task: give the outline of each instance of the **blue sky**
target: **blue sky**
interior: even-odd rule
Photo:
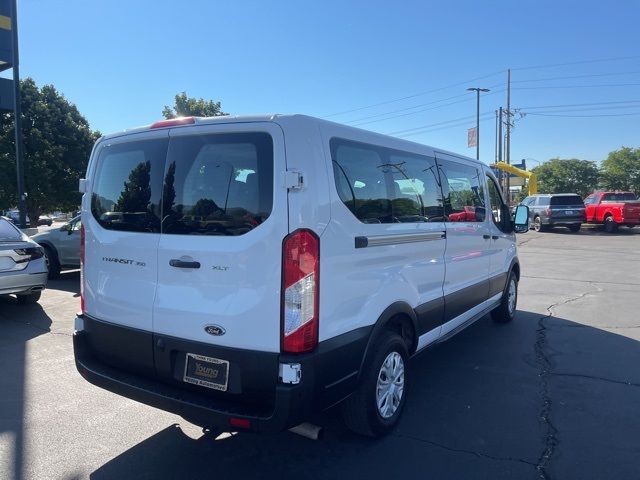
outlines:
[[[493,91],[482,98],[481,157],[489,163],[494,160],[496,108],[506,105],[506,68],[513,68],[512,108],[528,114],[517,121],[512,140],[512,162],[525,158],[543,161],[553,157],[599,160],[622,145],[640,147],[640,28],[640,1],[403,1],[229,1],[19,0],[19,24],[22,77],[32,76],[39,85],[52,84],[79,107],[93,128],[108,132],[150,123],[160,118],[162,109],[179,92],[222,101],[224,110],[235,114],[256,113],[305,113],[385,133],[400,132],[409,139],[473,156],[476,149],[466,147],[466,129],[475,125],[475,94],[466,92],[467,86],[489,87]]]

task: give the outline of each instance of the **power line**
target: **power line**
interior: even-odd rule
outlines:
[[[439,100],[437,100],[399,109],[385,112],[356,119],[344,122],[349,124],[383,116],[400,112],[404,112],[410,110],[421,107],[431,105],[445,101],[466,96],[470,97],[464,101],[472,100],[470,92],[464,92],[464,93],[456,95]]]
[[[443,126],[432,128],[422,130],[414,132],[398,135],[395,136],[402,138],[413,136],[415,135],[431,133],[437,131],[460,127],[469,124],[467,120],[466,122],[462,122],[450,125]],[[480,123],[484,123],[493,119],[488,116],[480,119]]]
[[[538,112],[536,113],[529,113],[526,115],[531,115],[553,117],[576,118],[583,118],[606,117],[613,117],[632,116],[636,116],[640,115],[640,112],[629,113],[611,114],[575,115],[569,115],[548,113],[542,113]]]
[[[513,83],[526,83],[544,81],[566,79],[586,78],[597,77],[612,76],[625,75],[636,74],[640,73],[640,71],[630,71],[626,72],[619,72],[611,73],[595,74],[577,75],[569,76],[549,77],[537,79],[521,80],[517,80],[511,82]]]
[[[442,125],[461,121],[465,121],[476,118],[476,115],[469,115],[471,116],[466,116],[444,121],[431,124],[423,125],[417,127],[401,130],[390,132],[386,134],[390,135],[404,134],[404,133]],[[480,117],[494,116],[494,112],[483,112]]]
[[[607,84],[585,85],[578,85],[556,86],[547,86],[525,87],[516,87],[513,89],[522,90],[527,90],[548,89],[579,88],[587,88],[610,87],[635,86],[640,85],[640,83],[623,83],[619,84]]]
[[[496,72],[471,79],[464,81],[433,89],[394,99],[377,103],[356,108],[335,113],[320,118],[327,118],[332,117],[363,110],[404,100],[448,89],[453,87],[467,84],[479,80],[495,76],[504,72],[504,70]]]
[[[332,117],[360,111],[375,107],[389,104],[448,89],[453,87],[467,84],[504,73],[505,70],[495,72],[485,75],[464,81],[425,91],[406,96],[351,109],[338,112],[320,117],[323,118],[328,118]],[[553,64],[518,67],[510,69],[517,71],[539,69],[565,66],[574,65],[616,61],[640,58],[640,54],[632,56],[614,57]],[[565,87],[569,89],[574,87]]]
[[[353,125],[355,126],[359,126],[388,120],[406,116],[424,112],[457,104],[462,103],[469,101],[474,99],[465,99],[458,101],[452,102],[445,104],[406,113],[395,115],[380,119],[367,121]],[[504,90],[493,92],[490,94],[484,95],[487,96],[503,92]]]
[[[536,69],[551,68],[563,66],[585,64],[597,63],[633,59],[640,59],[640,55],[634,55],[631,56],[614,57],[588,60],[551,64],[531,66],[520,67],[516,68],[512,68],[511,70],[519,70],[517,71]]]
[[[528,112],[523,110],[525,109],[520,109],[520,113],[523,114],[549,113],[560,113],[571,112],[588,111],[611,110],[623,109],[636,108],[640,108],[640,105],[620,105],[616,106],[593,107],[583,108],[558,109],[547,112]]]
[[[601,102],[583,103],[571,104],[551,105],[539,106],[521,107],[522,110],[537,109],[551,108],[572,107],[586,106],[599,105],[627,104],[640,102],[640,100],[626,100],[624,101],[617,101]]]

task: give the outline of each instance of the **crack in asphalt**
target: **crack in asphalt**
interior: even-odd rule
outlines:
[[[637,383],[619,380],[612,379],[604,377],[583,374],[571,373],[553,372],[548,375],[556,376],[569,377],[573,377],[582,378],[611,383],[619,384],[627,386],[640,387],[640,383]]]
[[[534,462],[518,458],[508,457],[500,457],[473,450],[461,449],[454,448],[440,443],[409,435],[403,434],[393,434],[393,436],[400,438],[404,438],[428,444],[449,451],[459,453],[463,453],[476,456],[476,457],[496,461],[504,461],[522,463],[534,467],[538,465]]]
[[[553,456],[556,448],[559,444],[558,435],[558,430],[553,423],[551,419],[552,405],[553,405],[549,390],[549,386],[548,377],[554,374],[551,371],[552,365],[549,355],[545,352],[547,345],[547,334],[550,328],[546,325],[545,321],[553,317],[555,308],[583,299],[592,292],[585,292],[579,295],[560,302],[549,305],[546,309],[548,314],[539,318],[536,333],[536,341],[534,347],[536,362],[539,366],[540,370],[540,392],[542,399],[542,408],[539,417],[546,426],[546,430],[544,440],[544,448],[537,462],[536,467],[540,479],[547,480],[551,478],[547,470]],[[603,292],[601,288],[594,286],[597,292]],[[594,282],[588,282],[592,287]]]

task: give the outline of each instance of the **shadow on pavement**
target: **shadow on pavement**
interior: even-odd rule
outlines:
[[[60,275],[57,279],[48,280],[47,289],[56,290],[74,293],[74,297],[80,297],[80,271],[78,270],[62,271]]]
[[[24,464],[25,427],[24,423],[25,411],[25,389],[26,351],[28,341],[38,336],[49,332],[52,321],[39,304],[27,305],[20,305],[13,296],[0,296],[0,434],[9,433],[12,437],[11,442],[13,449],[10,455],[12,459],[13,478],[19,480],[23,478]]]
[[[288,433],[266,436],[239,433],[216,441],[213,436],[186,435],[175,423],[114,458],[91,474],[93,480],[120,478],[152,479],[159,478],[289,478],[295,475],[305,478],[397,478],[407,475],[429,478],[547,478],[634,478],[640,449],[637,439],[640,423],[637,408],[640,403],[640,345],[633,339],[562,319],[521,311],[511,325],[496,325],[487,316],[451,340],[417,356],[410,365],[413,384],[400,425],[390,436],[376,441],[355,436],[344,428],[336,411],[322,413],[312,420],[325,427],[325,438],[316,442]],[[184,428],[193,432],[195,427],[185,423]]]

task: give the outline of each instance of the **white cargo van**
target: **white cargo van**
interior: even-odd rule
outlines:
[[[356,432],[373,436],[387,433],[399,420],[413,372],[407,369],[408,359],[428,346],[445,339],[490,312],[497,322],[508,322],[515,316],[519,270],[514,231],[527,231],[528,208],[520,206],[513,222],[493,174],[485,164],[433,148],[305,116],[278,115],[247,117],[185,118],[158,122],[150,126],[103,137],[95,144],[82,190],[82,310],[77,319],[74,343],[77,370],[91,383],[133,399],[175,413],[203,427],[266,432],[283,430],[304,421],[311,412],[342,402],[345,421]]]

